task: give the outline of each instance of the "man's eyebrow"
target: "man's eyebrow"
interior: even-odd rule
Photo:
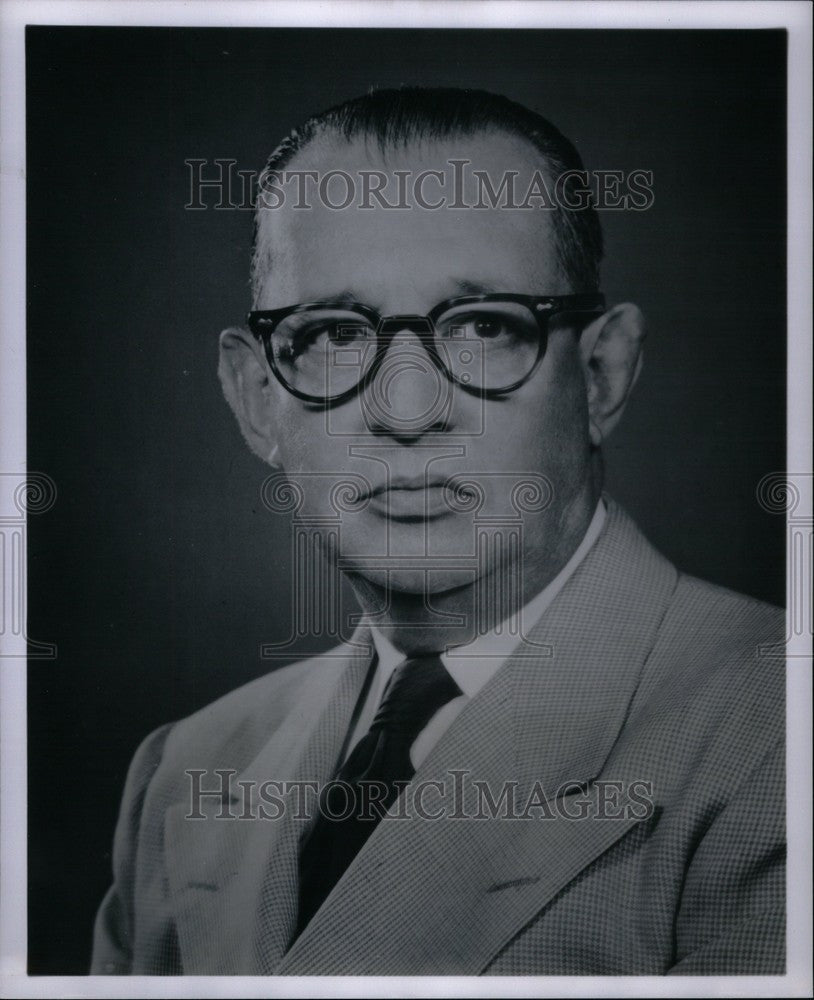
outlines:
[[[460,277],[450,279],[454,291],[464,294],[488,294],[497,290],[494,286],[480,281]],[[348,302],[359,301],[368,301],[360,297],[359,293],[354,288],[346,288],[335,295],[330,296],[331,301],[344,301]]]
[[[464,295],[472,295],[491,294],[498,290],[495,286],[479,281],[460,277],[449,279],[454,293]],[[350,304],[356,302],[362,302],[377,308],[379,303],[370,302],[367,298],[361,296],[359,292],[351,287],[347,287],[337,292],[320,297],[320,301],[331,302],[341,304]]]
[[[490,294],[496,291],[493,286],[480,282],[462,278],[457,278],[452,280],[456,290],[462,294],[469,295]]]
[[[334,294],[323,296],[320,301],[325,301],[343,304],[350,304],[356,302],[368,302],[357,291],[352,288],[346,288]]]

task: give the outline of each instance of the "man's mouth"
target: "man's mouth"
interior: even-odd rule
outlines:
[[[372,509],[381,516],[394,520],[408,523],[432,520],[452,513],[452,509],[447,501],[446,478],[422,476],[413,477],[397,476],[373,488],[369,494]]]
[[[389,492],[418,492],[438,488],[443,488],[447,481],[446,478],[434,476],[429,478],[424,474],[415,477],[402,476],[395,476],[376,486],[371,489],[369,495],[373,497]]]

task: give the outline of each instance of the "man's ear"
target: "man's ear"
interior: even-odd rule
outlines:
[[[272,465],[278,465],[278,449],[271,418],[269,377],[262,346],[247,332],[238,328],[229,328],[221,333],[218,372],[224,394],[238,422],[242,434],[252,451],[265,462]]]
[[[628,398],[639,376],[643,363],[642,347],[646,332],[643,315],[636,305],[624,303],[616,306],[585,328],[579,342],[587,388],[591,443],[598,448],[620,420]]]

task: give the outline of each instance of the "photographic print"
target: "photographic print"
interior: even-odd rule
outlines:
[[[9,656],[27,655],[27,976],[37,977],[784,977],[787,973],[787,664],[810,664],[811,472],[789,463],[788,33],[783,26],[557,27],[535,24],[414,26],[30,23],[25,28],[26,468],[3,467],[4,521],[26,567],[25,627]]]

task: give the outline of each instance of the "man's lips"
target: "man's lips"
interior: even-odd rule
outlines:
[[[442,489],[447,483],[449,479],[440,477],[428,477],[423,476],[407,477],[401,476],[395,477],[370,489],[367,493],[367,497],[373,497],[392,492],[417,493],[431,489]]]
[[[373,487],[367,495],[374,511],[388,519],[410,523],[416,523],[434,519],[453,513],[447,497],[447,479],[442,477],[407,477],[399,476]]]

